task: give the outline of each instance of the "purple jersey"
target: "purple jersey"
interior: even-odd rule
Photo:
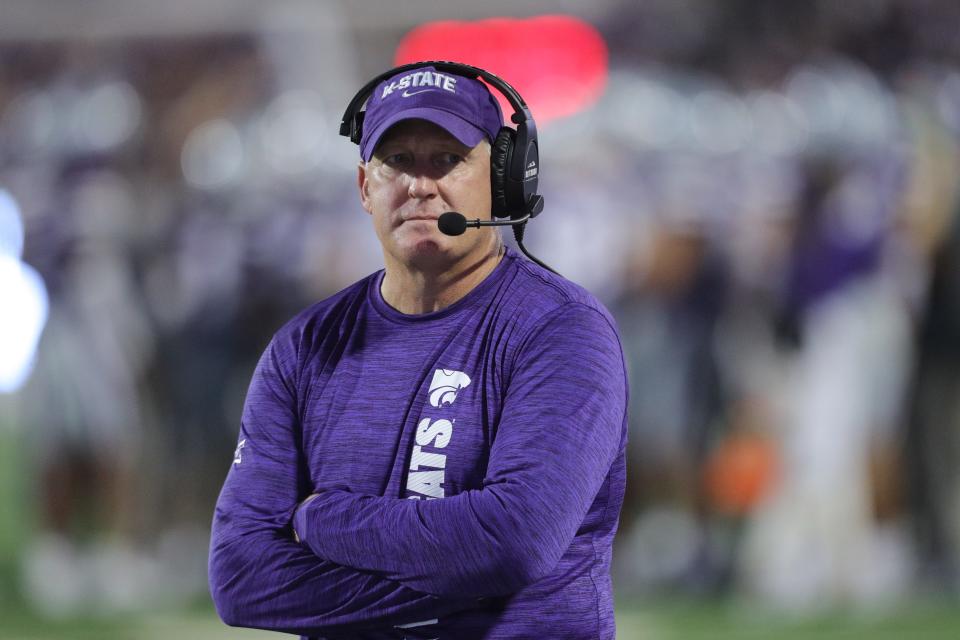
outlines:
[[[528,262],[510,249],[495,270],[465,297],[439,312],[407,316],[386,305],[380,294],[382,270],[301,313],[275,335],[256,368],[245,404],[238,446],[214,515],[209,569],[211,592],[220,614],[229,624],[278,630],[318,638],[614,638],[614,615],[610,570],[612,546],[625,485],[626,371],[616,327],[609,313],[585,290]],[[298,505],[312,493],[320,494],[298,510]]]

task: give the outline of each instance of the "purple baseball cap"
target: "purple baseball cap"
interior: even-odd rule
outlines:
[[[454,74],[438,71],[431,65],[400,73],[377,85],[366,104],[360,147],[361,158],[369,162],[380,139],[389,128],[401,120],[422,119],[440,126],[465,145],[472,148],[485,137],[492,143],[503,125],[503,118],[499,103],[483,83],[478,80]]]

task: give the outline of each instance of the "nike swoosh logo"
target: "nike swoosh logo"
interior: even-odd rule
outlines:
[[[432,88],[426,88],[413,92],[408,91],[410,90],[405,90],[402,94],[403,97],[410,97],[427,91],[431,91],[434,89]]]

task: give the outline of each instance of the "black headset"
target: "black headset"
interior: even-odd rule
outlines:
[[[405,71],[431,66],[441,71],[474,79],[481,78],[505,96],[514,110],[511,120],[518,128],[502,126],[491,146],[491,175],[492,215],[496,218],[510,218],[515,220],[526,216],[533,217],[543,210],[543,198],[537,192],[539,172],[539,157],[536,125],[529,109],[523,99],[510,84],[492,73],[471,65],[446,61],[424,61],[399,66],[380,74],[363,86],[350,102],[344,113],[340,127],[340,134],[348,137],[356,144],[360,143],[365,112],[361,110],[372,92],[380,82]],[[523,223],[514,227],[521,244]]]

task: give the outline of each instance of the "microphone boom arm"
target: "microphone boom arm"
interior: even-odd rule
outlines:
[[[543,208],[543,196],[535,195],[531,199],[528,205],[526,214],[520,217],[502,221],[494,220],[468,219],[460,213],[453,211],[449,211],[442,214],[437,221],[439,230],[446,235],[455,236],[461,235],[468,228],[479,228],[483,226],[509,226],[513,228],[518,247],[532,261],[551,272],[558,273],[553,269],[529,253],[523,244],[523,231],[527,221],[541,212]]]

